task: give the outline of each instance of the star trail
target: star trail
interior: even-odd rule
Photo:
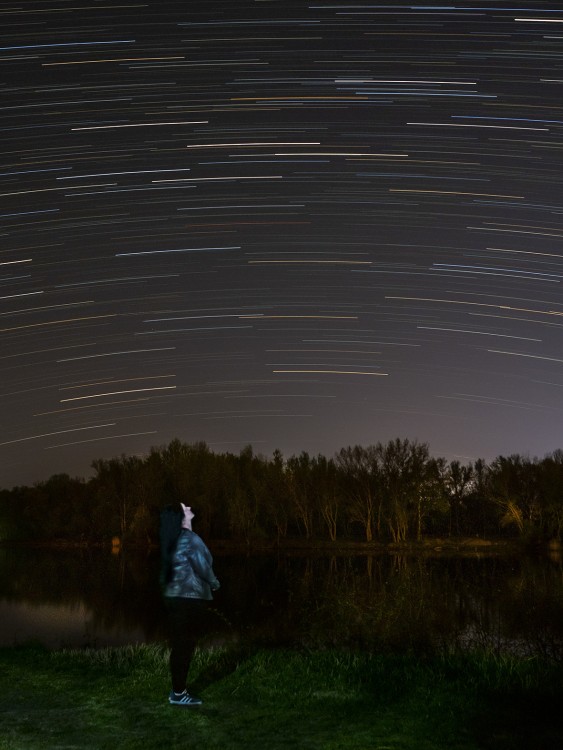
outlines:
[[[88,477],[92,459],[144,453],[173,439],[207,442],[212,450],[237,452],[250,443],[259,454],[332,453],[346,446],[406,437],[429,444],[432,455],[465,461],[515,453],[541,456],[560,447],[563,412],[563,9],[550,2],[466,0],[462,3],[316,3],[285,0],[150,0],[140,3],[68,0],[17,0],[0,8],[0,406],[0,487],[29,484],[59,472]]]

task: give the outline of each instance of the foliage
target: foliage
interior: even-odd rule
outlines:
[[[563,532],[563,451],[557,451],[541,460],[514,455],[497,457],[488,467],[482,459],[466,466],[430,456],[428,445],[402,439],[366,446],[343,447],[332,459],[303,452],[286,459],[276,450],[271,458],[255,454],[249,445],[238,454],[211,452],[205,443],[186,444],[176,439],[166,446],[152,448],[147,457],[125,456],[93,460],[94,477],[87,481],[60,474],[32,486],[0,491],[0,539],[65,540],[72,543],[105,540],[117,535],[122,542],[144,543],[156,541],[159,509],[179,500],[196,508],[199,531],[208,538],[237,540],[249,544],[258,539],[304,538],[307,542],[363,538],[366,542],[421,542],[425,536],[496,536],[531,540],[560,539]]]

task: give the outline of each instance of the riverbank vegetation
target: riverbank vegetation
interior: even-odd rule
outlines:
[[[246,544],[262,541],[342,542],[349,540],[401,544],[432,537],[521,539],[530,543],[548,540],[560,541],[563,530],[563,450],[537,460],[517,455],[497,458],[488,465],[482,459],[468,464],[432,457],[426,444],[397,439],[384,444],[345,447],[333,457],[311,456],[306,452],[286,458],[277,450],[271,458],[255,454],[250,445],[238,454],[212,452],[205,443],[186,444],[176,440],[145,455],[93,460],[93,476],[86,480],[62,474],[31,486],[0,491],[0,540],[56,540],[88,543],[115,538],[122,543],[156,543],[159,509],[179,499],[197,510],[199,531],[208,539],[237,541]]]
[[[118,747],[124,750],[197,747],[201,750],[233,750],[267,747],[271,750],[291,747],[315,750],[366,750],[371,747],[392,750],[550,750],[560,746],[563,733],[559,703],[563,683],[560,665],[485,653],[469,655],[446,654],[424,659],[407,654],[352,652],[348,651],[246,650],[239,645],[197,651],[190,679],[204,702],[200,708],[182,709],[168,705],[167,649],[158,645],[95,650],[49,651],[32,646],[0,650],[0,668],[4,677],[0,685],[0,750],[72,749],[103,750]]]

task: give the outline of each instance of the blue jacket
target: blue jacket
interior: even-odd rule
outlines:
[[[171,577],[164,590],[164,597],[178,597],[211,600],[213,597],[211,592],[218,589],[220,585],[213,570],[213,559],[209,550],[203,541],[195,532],[182,528],[172,560]]]

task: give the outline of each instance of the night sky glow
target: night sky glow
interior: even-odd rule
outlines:
[[[517,453],[541,456],[561,447],[563,370],[563,6],[555,2],[466,0],[460,3],[323,3],[282,0],[146,0],[14,0],[0,8],[0,197],[0,394],[1,400],[0,487],[32,483],[59,472],[88,477],[92,459],[147,452],[174,439],[207,442],[212,450],[237,452],[247,444],[268,456],[278,447],[286,457],[304,450],[329,456],[342,447],[406,437],[429,443],[431,455],[467,461]]]

